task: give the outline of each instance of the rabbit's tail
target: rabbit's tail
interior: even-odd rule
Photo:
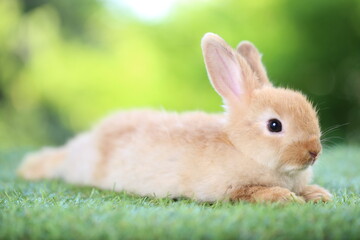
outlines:
[[[36,180],[46,178],[58,178],[61,170],[61,165],[64,161],[66,156],[66,152],[64,148],[46,148],[40,151],[32,154],[26,155],[17,171],[17,174],[22,177],[29,180]]]

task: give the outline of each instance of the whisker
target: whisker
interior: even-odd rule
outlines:
[[[324,149],[328,150],[333,148],[337,146],[338,144],[339,143],[335,143],[331,142],[331,143],[328,142],[326,143],[321,144],[323,145],[323,149]]]
[[[336,126],[332,127],[322,132],[322,136],[326,136],[327,134],[331,133],[341,127],[339,126]]]
[[[327,141],[321,141],[321,143],[334,143],[336,142],[329,140],[325,140]]]
[[[331,127],[323,132],[322,133],[322,137],[327,135],[328,134],[333,132],[341,127],[348,125],[350,123],[345,123],[343,124],[336,125],[332,127]]]
[[[331,137],[327,137],[323,139],[321,139],[321,141],[336,140],[345,140],[345,138],[337,136],[329,136]]]

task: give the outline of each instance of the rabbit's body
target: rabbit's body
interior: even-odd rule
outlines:
[[[143,110],[117,113],[105,119],[89,132],[81,134],[60,148],[49,148],[28,156],[18,170],[20,175],[28,179],[61,178],[70,183],[95,186],[106,189],[124,190],[142,195],[161,197],[188,197],[203,201],[210,201],[230,199],[234,200],[241,199],[251,201],[281,201],[294,199],[303,200],[330,200],[330,194],[320,187],[307,185],[311,179],[311,167],[322,148],[319,141],[320,131],[315,111],[303,95],[290,90],[272,87],[268,81],[256,49],[247,43],[239,50],[246,50],[242,54],[247,61],[232,51],[218,36],[208,35],[203,44],[205,59],[213,86],[224,99],[228,110],[225,114],[208,114],[201,112],[192,112],[180,114],[161,111]],[[274,128],[283,122],[284,130]],[[269,121],[276,119],[270,123],[275,125],[270,128]]]
[[[44,172],[37,171],[24,165],[22,175],[32,179],[45,178],[61,178],[70,183],[95,186],[118,191],[124,190],[143,195],[162,197],[179,197],[184,196],[205,201],[211,201],[229,198],[234,190],[242,186],[255,184],[281,186],[298,193],[305,186],[309,179],[311,170],[292,175],[276,172],[266,165],[261,164],[246,156],[234,146],[224,130],[225,115],[212,115],[199,112],[191,112],[182,114],[144,110],[143,111],[123,112],[110,116],[89,132],[81,134],[72,140],[62,148],[47,148],[40,152],[30,155],[28,159],[38,159],[45,162],[34,165],[39,171],[39,164],[50,163],[53,158],[53,164],[44,168]]]

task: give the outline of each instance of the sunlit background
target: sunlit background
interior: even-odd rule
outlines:
[[[267,0],[248,1],[242,0],[79,0],[0,0],[0,148],[62,144],[73,134],[88,129],[103,116],[116,110],[144,107],[181,111],[202,109],[211,112],[221,111],[221,99],[212,89],[207,79],[200,48],[200,41],[205,32],[213,32],[220,35],[234,47],[242,40],[250,40],[260,49],[270,77],[275,84],[302,90],[318,106],[323,130],[340,126],[328,135],[328,144],[347,143],[360,143],[360,0],[307,0],[301,1]]]

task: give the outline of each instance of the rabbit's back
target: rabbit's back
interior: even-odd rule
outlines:
[[[168,196],[166,195],[181,196],[191,194],[186,185],[186,179],[189,174],[189,168],[196,168],[197,165],[201,165],[204,157],[199,155],[209,150],[214,150],[212,143],[219,140],[223,130],[223,115],[207,114],[200,112],[191,112],[181,114],[147,110],[139,110],[141,111],[122,112],[112,115],[100,123],[93,133],[97,146],[99,159],[94,168],[94,185],[117,190],[125,190],[145,195]]]
[[[172,113],[152,110],[138,110],[127,112],[119,112],[103,120],[95,129],[95,135],[104,153],[107,154],[117,149],[115,143],[130,145],[144,144],[145,141],[149,147],[161,144],[171,144],[171,145],[188,143],[199,140],[200,137],[204,140],[209,139],[214,135],[223,131],[223,115],[217,114],[207,114],[203,112]]]

